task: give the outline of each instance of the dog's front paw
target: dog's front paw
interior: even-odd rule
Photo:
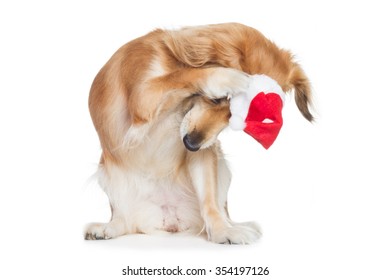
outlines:
[[[111,222],[109,223],[97,223],[89,224],[85,232],[84,238],[87,240],[98,240],[111,239],[119,236],[124,234],[123,227],[119,225],[116,223]]]
[[[224,244],[248,244],[252,243],[256,241],[260,238],[261,234],[259,227],[253,223],[244,223],[240,224],[236,224],[229,227],[223,228],[224,229],[215,230],[209,233],[209,237],[210,241],[217,243]]]
[[[215,68],[213,72],[209,75],[204,84],[202,88],[203,92],[208,98],[213,99],[217,99],[221,98],[230,97],[247,91],[249,87],[250,79],[249,75],[241,71],[231,68],[225,68],[221,67],[219,68]]]

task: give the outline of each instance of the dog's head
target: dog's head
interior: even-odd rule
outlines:
[[[185,146],[188,150],[193,152],[209,147],[214,144],[220,132],[228,125],[230,116],[231,116],[229,105],[229,101],[225,98],[219,99],[209,99],[201,95],[194,95],[186,101],[184,116],[180,128],[181,137]]]

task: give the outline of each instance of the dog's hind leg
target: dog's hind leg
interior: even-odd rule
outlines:
[[[103,166],[101,166],[98,172],[99,176],[99,183],[108,196],[111,208],[112,217],[109,223],[92,223],[87,226],[85,233],[85,239],[90,240],[111,239],[128,233],[132,230],[129,226],[129,197],[131,197],[128,186],[129,182],[127,175],[124,171],[117,167],[112,167],[108,170]]]

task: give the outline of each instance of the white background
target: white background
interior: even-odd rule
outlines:
[[[390,155],[389,106],[389,7],[379,1],[202,1],[6,1],[0,3],[0,210],[1,226],[0,235],[0,279],[131,279],[121,275],[123,268],[145,266],[150,268],[173,267],[213,269],[217,266],[268,266],[271,274],[263,279],[390,279],[389,162]],[[82,235],[84,224],[94,221],[108,221],[110,214],[106,198],[94,182],[87,181],[95,170],[100,151],[98,140],[89,116],[87,105],[89,88],[95,75],[116,49],[128,41],[159,27],[167,28],[232,21],[240,22],[257,28],[280,46],[292,50],[312,81],[315,97],[317,122],[311,125],[301,117],[292,99],[284,106],[284,127],[274,145],[267,151],[244,133],[225,131],[220,138],[231,165],[233,178],[229,199],[231,216],[237,221],[254,220],[261,224],[264,235],[257,244],[246,246],[227,246],[211,244],[200,238],[178,237],[129,236],[110,241],[86,242]],[[195,279],[261,279],[261,277],[217,277],[210,274],[206,277],[191,277]]]

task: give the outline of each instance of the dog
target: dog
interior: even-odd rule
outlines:
[[[102,146],[102,153],[97,174],[99,183],[109,199],[112,215],[109,223],[94,223],[87,226],[84,238],[89,240],[109,239],[128,234],[141,233],[147,234],[188,232],[195,234],[203,233],[212,242],[230,244],[248,244],[257,240],[261,234],[258,225],[252,222],[242,223],[233,222],[229,217],[227,206],[227,196],[231,175],[217,139],[218,134],[228,125],[230,114],[228,97],[245,91],[249,83],[249,74],[265,74],[277,81],[285,92],[294,91],[297,107],[308,121],[312,121],[310,82],[301,67],[295,62],[291,53],[278,47],[255,29],[238,23],[219,24],[184,28],[176,30],[155,30],[122,46],[101,69],[92,83],[89,99],[90,113]]]

